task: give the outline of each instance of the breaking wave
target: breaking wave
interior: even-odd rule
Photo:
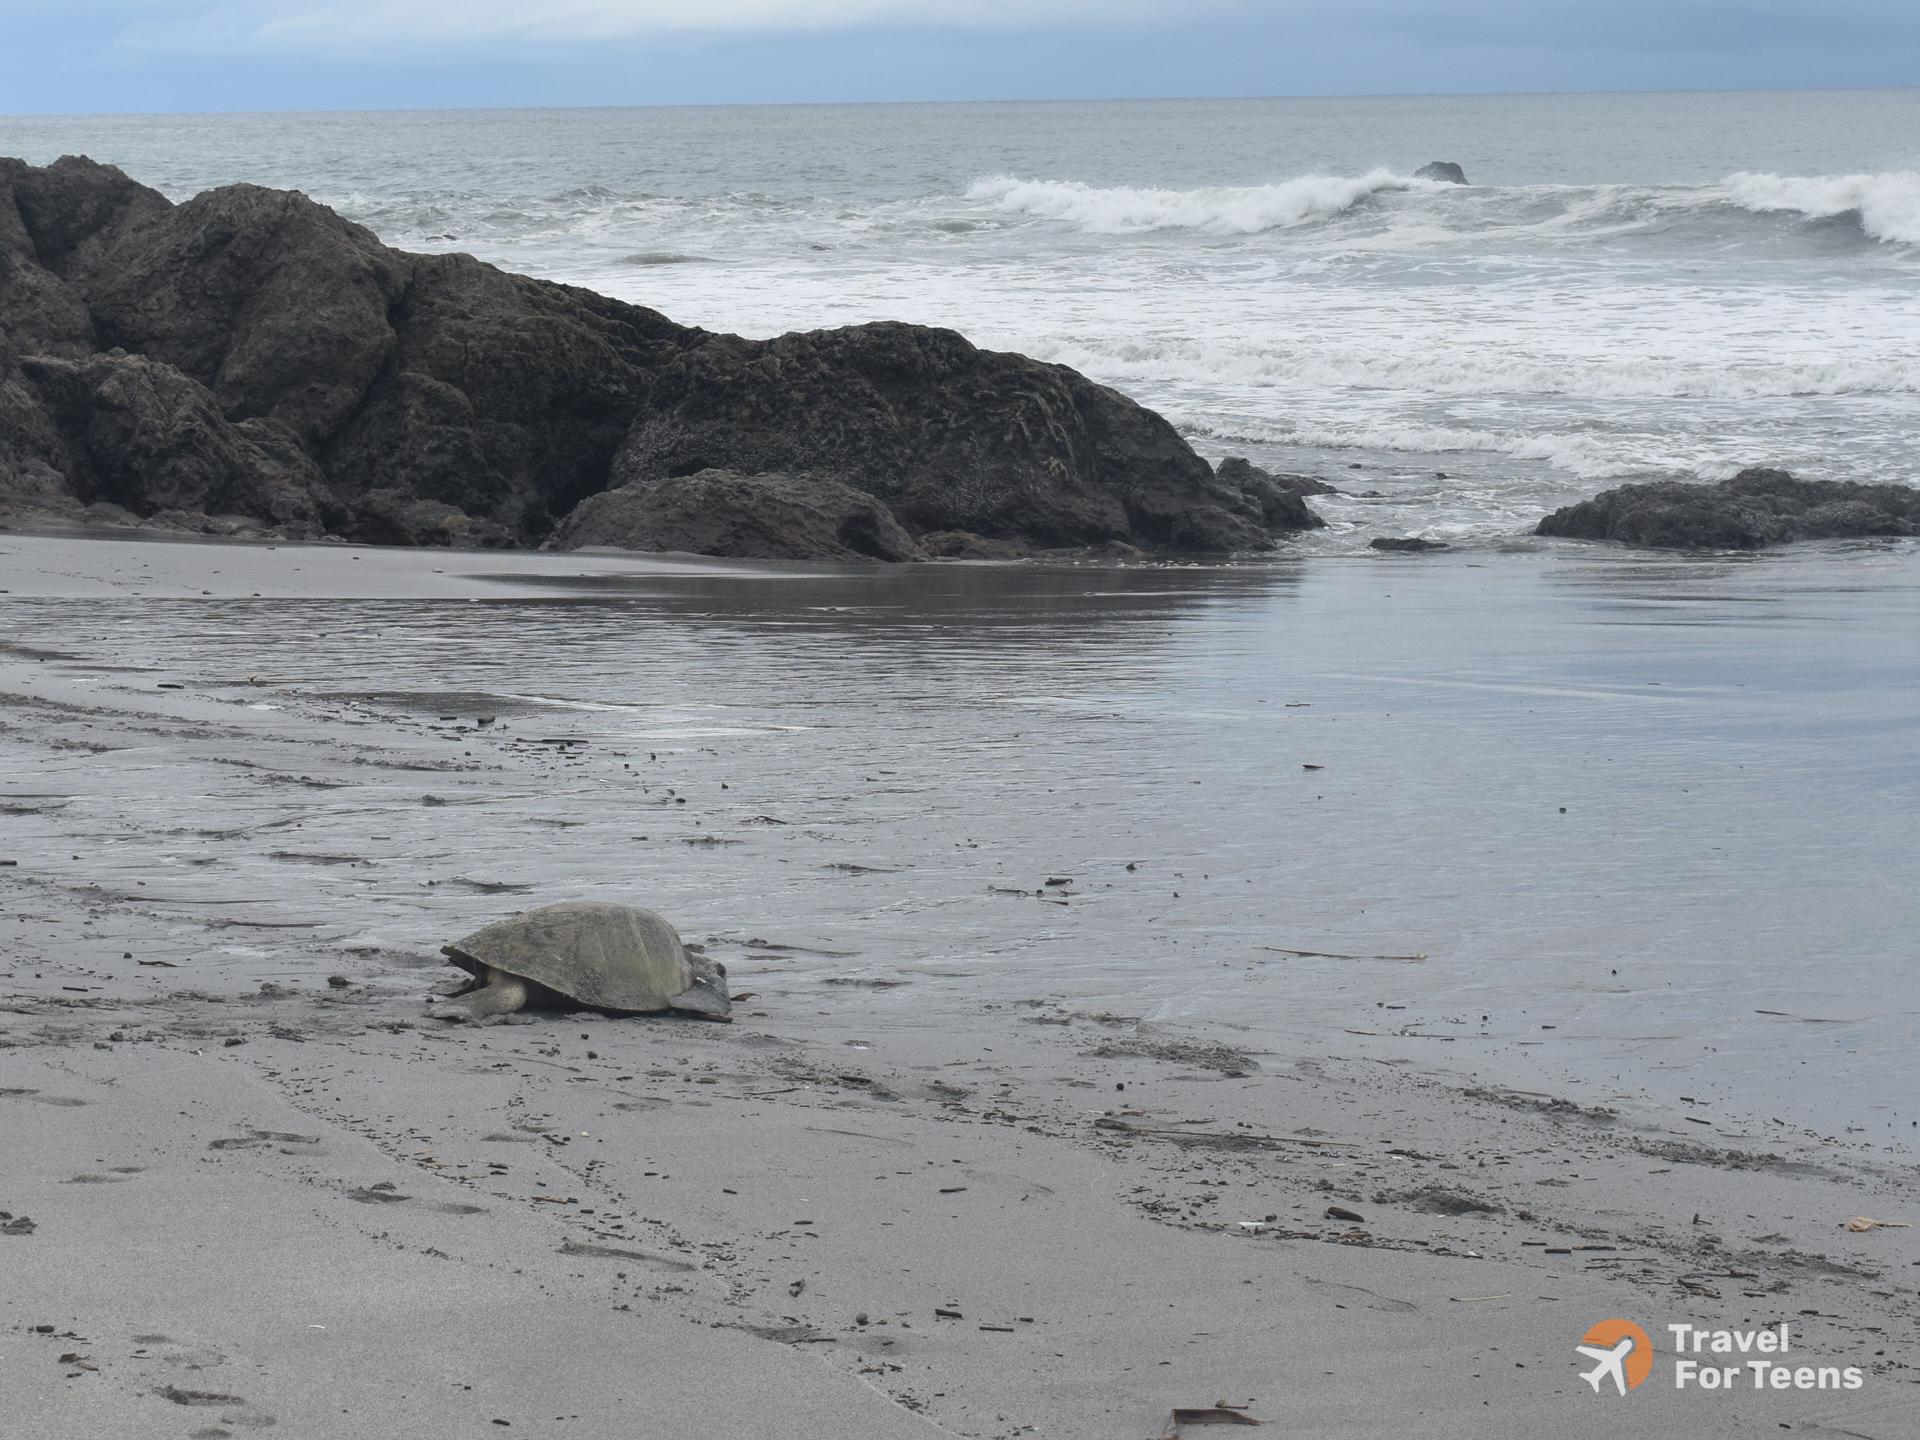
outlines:
[[[1163,230],[1188,230],[1227,235],[1255,234],[1342,213],[1384,191],[1449,188],[1376,169],[1358,177],[1311,175],[1273,185],[1177,190],[1123,187],[1098,188],[1078,181],[1029,180],[1000,176],[978,179],[965,194],[966,200],[990,202],[1004,212],[1066,221],[1094,234],[1124,234]]]
[[[1903,244],[1920,244],[1920,171],[1900,172],[1812,177],[1785,177],[1769,173],[1740,172],[1728,177],[1724,183],[1730,199],[1740,208],[1758,213],[1789,212],[1815,219],[1854,216],[1863,234],[1874,240]]]
[[[1851,216],[1863,241],[1920,246],[1920,171],[1805,177],[1741,172],[1702,186],[1560,185],[1462,187],[1420,180],[1381,168],[1356,176],[1311,175],[1268,185],[1185,189],[1101,187],[1078,181],[991,176],[976,180],[959,199],[1013,217],[1059,221],[1091,236],[1172,232],[1242,236],[1383,215],[1403,227],[1385,238],[1404,242],[1471,241],[1486,234],[1589,240],[1642,232],[1657,236],[1681,232],[1694,241],[1735,241],[1754,235],[1755,216],[1814,222]]]

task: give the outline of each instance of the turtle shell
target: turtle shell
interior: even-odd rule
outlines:
[[[533,982],[590,1008],[635,1013],[680,1009],[723,1018],[729,1011],[723,966],[689,954],[673,925],[651,909],[598,902],[568,902],[536,909],[488,925],[442,950],[463,968],[490,967]]]

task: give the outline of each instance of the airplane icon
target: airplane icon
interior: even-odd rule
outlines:
[[[1580,1377],[1592,1386],[1597,1395],[1600,1391],[1601,1382],[1610,1376],[1619,1394],[1624,1396],[1629,1389],[1623,1367],[1625,1359],[1635,1346],[1634,1336],[1623,1337],[1611,1347],[1576,1345],[1576,1351],[1598,1362],[1591,1371],[1582,1372]]]

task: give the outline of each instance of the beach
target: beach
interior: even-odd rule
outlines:
[[[1310,1435],[1909,1433],[1919,1252],[1909,1228],[1844,1229],[1849,1217],[1912,1221],[1911,1023],[1911,661],[1920,572],[1902,543],[1819,545],[1757,558],[1647,556],[1573,545],[1236,565],[821,565],[8,535],[1,538],[0,887],[0,1122],[7,1152],[0,1341],[12,1434],[326,1434],[1157,1435],[1173,1409],[1228,1404]],[[425,1020],[445,943],[516,909],[577,897],[654,905],[730,971],[735,1023],[546,1014],[475,1030]],[[1573,1344],[1608,1316],[1733,1328],[1790,1324],[1795,1364],[1860,1368],[1857,1390],[1589,1393]]]

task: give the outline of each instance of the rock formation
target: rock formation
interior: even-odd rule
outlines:
[[[1904,485],[1800,480],[1780,469],[1750,468],[1719,484],[1655,482],[1622,486],[1557,511],[1540,521],[1535,532],[1544,536],[1615,541],[1647,547],[1752,549],[1804,539],[1920,535],[1920,489]]]
[[[1064,367],[980,350],[954,332],[887,322],[752,341],[679,326],[650,309],[503,272],[464,255],[407,255],[300,194],[234,184],[177,205],[111,167],[71,156],[43,168],[0,159],[0,513],[162,518],[214,531],[253,525],[290,537],[340,536],[371,543],[510,546],[631,542],[749,554],[918,558],[916,536],[959,531],[1010,551],[1117,543],[1153,550],[1232,551],[1267,547],[1274,533],[1320,523],[1297,497],[1256,472],[1213,471],[1160,416]],[[610,498],[562,525],[602,491]]]
[[[1260,507],[1262,522],[1273,530],[1295,530],[1325,527],[1326,521],[1304,504],[1304,497],[1341,493],[1332,485],[1313,476],[1268,472],[1239,457],[1229,457],[1220,462],[1216,478],[1233,489],[1252,498]]]
[[[779,474],[746,475],[710,468],[691,475],[635,482],[585,498],[560,524],[548,546],[557,549],[604,547],[652,551],[681,551],[732,558],[876,560],[903,561],[926,557],[885,505],[872,496],[829,477]]]
[[[1414,178],[1460,185],[1465,185],[1469,183],[1463,169],[1459,164],[1449,161],[1430,161],[1413,172]]]

